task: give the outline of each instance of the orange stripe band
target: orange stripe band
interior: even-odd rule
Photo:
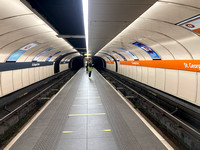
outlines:
[[[149,67],[160,68],[171,69],[182,70],[191,71],[200,72],[200,60],[152,60],[136,61],[132,61],[128,60],[130,61],[120,61],[120,64],[123,65],[141,66]]]
[[[114,62],[112,61],[106,61],[106,63],[110,64],[114,64]]]

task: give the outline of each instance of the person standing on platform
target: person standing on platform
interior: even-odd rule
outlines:
[[[91,77],[92,70],[93,68],[91,67],[93,67],[91,62],[89,62],[88,67],[89,77]]]

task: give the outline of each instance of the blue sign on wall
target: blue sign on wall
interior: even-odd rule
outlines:
[[[54,48],[51,48],[47,49],[37,55],[33,60],[33,61],[37,61],[41,56],[48,52],[52,50]]]
[[[17,61],[18,58],[24,53],[34,47],[38,46],[40,44],[36,42],[34,42],[29,44],[28,44],[24,46],[18,50],[13,53],[7,60],[8,61]]]
[[[122,48],[119,49],[122,50],[129,54],[130,55],[132,55],[130,56],[134,58],[134,60],[139,60],[136,55],[133,54],[133,53],[126,49]]]
[[[57,52],[47,58],[46,61],[48,61],[54,56],[62,52],[60,51]]]
[[[128,60],[121,54],[115,51],[112,51],[122,57],[123,60],[126,61]]]
[[[138,42],[136,42],[132,43],[132,44],[140,48],[149,54],[153,60],[160,59],[159,55],[153,50],[149,47],[143,44]]]

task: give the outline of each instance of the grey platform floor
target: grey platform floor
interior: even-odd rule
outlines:
[[[62,90],[51,103],[22,135],[14,144],[11,148],[11,150],[81,150],[165,150],[166,148],[127,105],[110,86],[99,74],[96,70],[93,71],[91,79],[89,79],[85,69],[81,69],[73,79]]]

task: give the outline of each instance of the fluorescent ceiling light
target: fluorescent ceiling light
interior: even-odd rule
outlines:
[[[83,10],[84,21],[85,35],[86,43],[87,57],[89,55],[88,46],[88,0],[82,0]]]

